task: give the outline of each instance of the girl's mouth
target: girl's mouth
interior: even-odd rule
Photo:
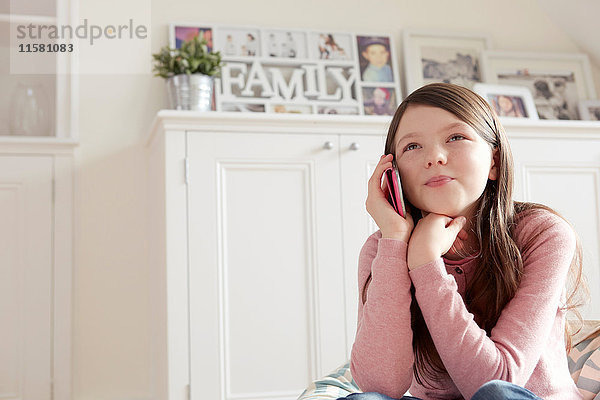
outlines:
[[[454,180],[453,178],[446,176],[437,176],[430,179],[426,182],[426,185],[430,187],[437,187],[442,186]]]

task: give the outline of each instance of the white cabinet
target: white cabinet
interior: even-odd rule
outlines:
[[[526,121],[518,123],[506,121],[504,125],[508,133],[515,163],[515,199],[536,202],[548,205],[560,213],[573,225],[579,236],[584,250],[583,263],[592,301],[582,309],[584,319],[600,320],[600,123],[584,121]]]
[[[210,117],[175,121],[188,126],[171,129],[171,118],[164,118],[151,145],[151,182],[155,183],[149,198],[155,200],[150,219],[166,217],[165,221],[156,221],[165,231],[150,232],[159,240],[152,245],[159,286],[168,310],[166,315],[162,359],[181,374],[181,380],[171,374],[159,394],[161,398],[179,399],[185,393],[188,373],[191,384],[191,398],[295,399],[308,382],[328,372],[349,356],[356,325],[356,272],[358,253],[366,237],[376,229],[365,210],[366,183],[384,148],[385,122],[364,124],[361,118],[340,123],[317,123],[297,118],[274,119],[268,115],[251,122],[241,115],[222,117],[212,113]]]
[[[156,352],[158,398],[171,400],[194,399],[295,399],[310,381],[331,371],[349,358],[356,327],[358,253],[369,234],[378,229],[365,211],[367,182],[384,149],[388,118],[308,116],[160,111],[155,121],[149,141],[149,232],[151,239],[150,256],[157,314]],[[574,225],[591,235],[584,244],[591,255],[586,261],[587,274],[598,275],[598,235],[600,200],[598,179],[600,168],[600,124],[507,123],[517,167],[517,198],[563,206],[565,190],[543,191],[545,176],[538,171],[579,174],[590,186],[583,190],[568,176],[560,176],[560,187],[568,188],[570,196],[580,193],[577,208],[560,210],[568,219],[589,218]],[[575,141],[587,151],[563,150],[560,163],[554,162],[554,147],[537,147],[538,142],[567,149]],[[600,293],[596,287],[592,292],[597,303]],[[575,164],[585,169],[573,169]]]
[[[48,0],[14,1],[0,1],[0,141],[0,301],[0,320],[3,324],[0,345],[0,398],[31,400],[47,399],[68,400],[71,396],[71,303],[73,176],[73,148],[76,144],[74,128],[77,124],[73,107],[75,74],[71,74],[74,60],[72,54],[53,51],[34,51],[33,44],[46,46],[56,41],[30,37],[19,38],[19,30],[36,33],[37,27],[60,26],[72,24],[71,0]],[[40,129],[29,129],[33,125]]]
[[[68,150],[45,149],[39,146],[0,143],[0,273],[0,320],[2,324],[2,339],[0,343],[0,397],[8,399],[39,400],[50,399],[70,399],[70,335],[71,248],[72,159]]]
[[[0,225],[0,242],[3,248],[0,252],[0,264],[2,268],[2,278],[0,282],[0,319],[3,323],[3,339],[0,343],[0,352],[3,356],[2,394],[11,398],[50,399],[51,365],[51,283],[52,261],[51,257],[52,199],[52,160],[47,157],[26,157],[0,156],[0,206],[2,221]]]

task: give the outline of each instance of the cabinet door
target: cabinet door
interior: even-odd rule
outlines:
[[[189,165],[188,199],[189,243],[191,399],[243,398],[248,399],[295,399],[310,381],[331,371],[347,359],[346,340],[340,195],[339,144],[337,135],[213,133],[187,132],[187,154]],[[329,149],[324,148],[324,142],[330,142]]]
[[[358,285],[357,281],[358,269],[358,258],[360,251],[368,236],[379,229],[374,221],[366,210],[365,203],[368,191],[367,184],[384,150],[385,144],[385,136],[359,135],[345,135],[340,137],[340,153],[342,180],[342,197],[344,244],[345,284],[347,324],[346,329],[346,337],[347,359],[349,359],[356,332],[358,299]]]
[[[579,236],[583,249],[584,273],[588,282],[591,300],[581,311],[584,319],[600,320],[600,224],[600,148],[596,139],[548,139],[544,140],[514,137],[510,140],[515,164],[515,199],[536,202],[550,206],[561,214],[573,225]]]
[[[30,400],[51,399],[51,342],[52,316],[52,177],[53,165],[51,157],[15,156],[0,156],[0,320],[2,327],[0,346],[0,398]]]

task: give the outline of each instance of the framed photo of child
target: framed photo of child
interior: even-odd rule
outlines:
[[[499,117],[506,118],[522,118],[534,120],[539,120],[531,91],[526,87],[486,84],[478,83],[474,85],[473,90],[487,100]]]
[[[405,30],[403,40],[406,81],[408,93],[424,85],[435,82],[443,82],[457,84],[472,89],[475,84],[484,81],[481,58],[483,51],[491,47],[491,39],[486,35],[477,35],[447,32],[433,32],[418,30]]]
[[[360,74],[362,82],[394,82],[394,75],[391,61],[392,57],[389,37],[381,36],[357,36],[357,41],[359,57]]]
[[[397,103],[395,89],[387,87],[363,87],[362,92],[364,111],[365,115],[393,115],[396,109]]]

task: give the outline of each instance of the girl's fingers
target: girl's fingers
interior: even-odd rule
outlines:
[[[459,235],[466,223],[466,218],[465,218],[461,216],[461,217],[454,218],[448,227],[452,229],[455,233],[456,232],[453,236],[458,237]]]
[[[458,235],[458,238],[464,241],[465,240],[467,240],[468,236],[468,234],[464,229],[460,231]]]
[[[441,219],[442,217],[444,221],[444,226],[445,228],[449,228],[454,220],[453,218],[444,215],[440,215]]]
[[[380,160],[371,177],[369,181],[369,186],[372,186],[375,190],[375,185],[379,188],[381,188],[381,182],[384,171],[388,168],[392,166],[391,159],[393,158],[388,155],[380,158]]]

